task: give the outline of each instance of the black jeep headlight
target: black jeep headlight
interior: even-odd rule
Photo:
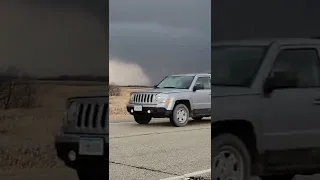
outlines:
[[[71,102],[70,104],[69,102],[69,106],[65,117],[66,118],[65,122],[67,123],[65,124],[71,124],[75,121],[77,112],[77,103],[75,102]]]

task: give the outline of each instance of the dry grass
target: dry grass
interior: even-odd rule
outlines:
[[[62,117],[65,110],[65,104],[68,97],[76,96],[83,93],[93,91],[104,91],[108,89],[106,85],[93,86],[83,85],[68,85],[61,83],[63,84],[42,84],[38,87],[37,92],[38,99],[41,106],[33,109],[20,109],[0,110],[0,170],[7,170],[19,168],[35,168],[58,167],[64,166],[64,164],[57,158],[54,146],[54,137],[61,123]],[[120,96],[114,96],[110,97],[110,115],[129,115],[126,111],[126,104],[129,100],[130,92],[137,90],[133,88],[121,88],[121,92]]]
[[[63,113],[65,110],[65,103],[67,98],[73,96],[87,92],[94,91],[102,91],[107,89],[107,86],[87,86],[43,84],[38,88],[38,100],[40,100],[41,107],[32,109],[22,109],[0,110],[0,169],[7,170],[14,168],[38,168],[63,166],[62,162],[58,160],[54,147],[54,137],[60,125]]]
[[[110,105],[110,111],[109,109],[110,116],[118,116],[129,115],[129,114],[126,109],[126,104],[127,104],[130,97],[130,93],[137,90],[142,90],[142,88],[133,88],[121,87],[120,90],[121,91],[120,96],[111,96],[109,101]]]

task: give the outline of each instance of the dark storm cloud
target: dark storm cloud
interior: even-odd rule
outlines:
[[[205,33],[210,32],[211,6],[210,8],[211,1],[209,0],[159,0],[110,0],[110,22],[143,22],[158,23],[166,26],[182,28],[190,28],[205,32]]]
[[[197,1],[191,0],[137,0],[133,1],[129,0],[111,0],[110,3],[110,54],[111,58],[121,59],[123,61],[140,65],[150,78],[153,84],[164,76],[170,74],[181,73],[210,71],[210,4],[210,0],[201,0]]]
[[[290,1],[285,0],[269,1],[260,1],[248,0],[244,1],[230,0],[221,0],[217,1],[212,1],[212,36],[213,40],[232,39],[251,37],[301,37],[320,36],[320,26],[317,19],[320,17],[320,11],[318,10],[320,6],[320,2],[316,0]]]
[[[72,1],[68,0],[64,1],[59,0],[53,1],[23,0],[17,1],[2,1],[0,9],[0,21],[2,25],[0,31],[0,36],[2,40],[0,44],[2,51],[0,54],[1,59],[0,64],[3,69],[9,66],[15,66],[32,74],[41,75],[80,74],[86,74],[105,75],[108,69],[107,22],[107,7],[105,1],[99,2],[95,0],[89,1]]]

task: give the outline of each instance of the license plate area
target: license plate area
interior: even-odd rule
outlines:
[[[100,156],[104,155],[104,139],[102,138],[87,138],[82,137],[79,141],[79,155],[87,155]]]
[[[142,111],[142,106],[140,105],[134,105],[134,111]]]

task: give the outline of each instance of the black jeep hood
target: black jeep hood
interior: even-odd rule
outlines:
[[[68,98],[69,100],[71,99],[86,98],[107,98],[109,97],[108,92],[87,92],[89,93],[84,93],[79,95]]]

